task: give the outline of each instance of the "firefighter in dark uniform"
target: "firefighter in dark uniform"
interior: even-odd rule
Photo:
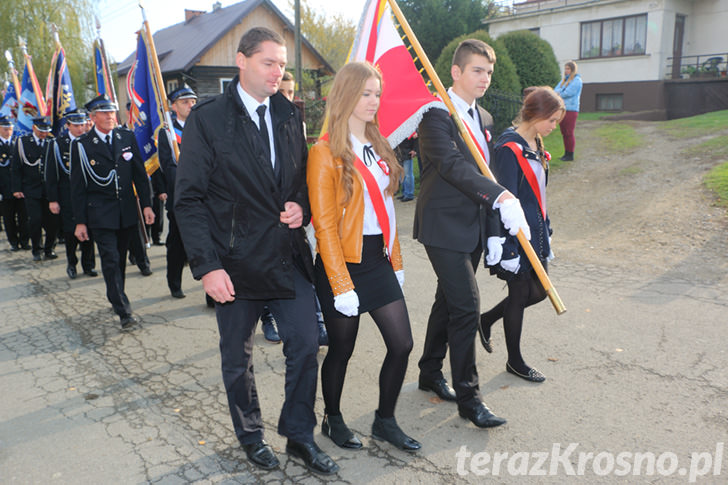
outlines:
[[[116,126],[117,105],[101,94],[85,105],[94,123],[94,128],[73,142],[71,146],[71,190],[74,219],[76,224],[75,235],[82,242],[89,239],[89,231],[93,231],[100,258],[109,301],[120,319],[122,330],[136,323],[127,297],[124,290],[126,256],[130,238],[136,229],[138,219],[134,187],[135,185],[146,223],[151,224],[154,220],[145,168],[134,134],[128,129]]]
[[[58,227],[58,216],[50,213],[45,187],[45,170],[46,160],[50,152],[51,142],[48,138],[51,128],[49,119],[45,117],[35,117],[33,121],[33,132],[17,139],[13,152],[13,158],[11,164],[11,177],[13,196],[19,199],[24,199],[28,218],[28,225],[32,246],[33,261],[41,261],[41,253],[45,253],[45,259],[57,259],[54,249]],[[42,229],[45,229],[45,242],[41,247]]]
[[[187,259],[174,214],[174,187],[176,179],[177,163],[174,156],[171,142],[166,130],[160,130],[157,144],[161,171],[166,188],[167,200],[166,205],[169,223],[166,242],[167,250],[167,281],[171,295],[177,299],[186,297],[181,288],[182,270]],[[175,113],[172,129],[177,143],[181,150],[181,140],[185,122],[197,100],[197,96],[192,89],[187,86],[183,86],[168,95],[171,110]]]
[[[16,251],[22,249],[30,249],[27,222],[27,215],[23,199],[16,199],[13,195],[11,184],[11,163],[13,148],[13,123],[11,119],[5,116],[0,116],[0,209],[4,226],[11,251]]]
[[[95,269],[95,254],[91,232],[87,241],[79,242],[74,235],[75,225],[71,203],[70,166],[70,148],[73,141],[88,131],[86,112],[75,110],[65,114],[68,132],[52,141],[51,152],[47,160],[46,173],[46,190],[48,197],[50,212],[61,215],[61,230],[63,234],[67,260],[67,273],[70,279],[75,279],[77,275],[76,267],[78,260],[76,249],[80,244],[81,250],[81,264],[84,274],[94,277],[98,275]]]

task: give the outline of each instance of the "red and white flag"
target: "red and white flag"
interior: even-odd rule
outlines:
[[[385,0],[367,0],[358,28],[348,61],[367,61],[378,67],[382,74],[384,87],[378,115],[381,133],[387,138],[391,146],[395,147],[415,132],[425,112],[434,107],[447,110],[445,104],[430,93],[411,56],[395,27],[392,12]]]

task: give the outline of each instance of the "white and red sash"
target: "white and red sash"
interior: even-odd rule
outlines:
[[[518,161],[519,165],[525,176],[533,192],[536,196],[544,221],[546,218],[546,208],[545,193],[542,193],[541,187],[535,174],[529,162],[523,154],[523,146],[515,142],[508,142],[503,145],[511,149]]]
[[[391,262],[391,256],[393,249],[396,232],[396,223],[394,214],[390,215],[385,204],[383,194],[375,178],[369,169],[357,155],[354,161],[354,166],[360,174],[365,184],[380,226]],[[388,176],[388,168],[385,162],[380,158],[377,163],[384,173]]]

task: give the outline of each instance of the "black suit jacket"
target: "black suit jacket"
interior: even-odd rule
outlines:
[[[238,299],[275,299],[295,297],[294,265],[298,265],[313,282],[313,267],[303,228],[291,229],[279,220],[286,201],[298,202],[304,213],[303,225],[310,221],[306,179],[307,148],[299,110],[280,93],[270,97],[270,109],[277,164],[283,172],[279,181],[264,148],[257,126],[246,110],[237,92],[238,79],[237,75],[225,93],[197,104],[186,122],[182,141],[183,147],[176,176],[174,211],[193,275],[197,280],[212,270],[224,269],[230,274]]]
[[[112,130],[113,155],[93,129],[72,142],[71,150],[71,195],[75,224],[86,224],[89,228],[112,229],[128,228],[138,223],[138,215],[132,181],[136,188],[140,204],[142,208],[151,206],[148,179],[134,133],[124,127],[117,127]],[[85,168],[81,163],[81,146],[85,152],[89,166]],[[111,177],[107,184],[105,180],[116,169],[116,178]]]
[[[176,181],[177,163],[174,159],[174,156],[166,130],[160,130],[158,137],[158,151],[160,167],[160,175],[162,179],[161,184],[165,188],[167,195],[167,199],[166,206],[169,213],[174,214],[174,186]],[[173,129],[184,130],[175,118],[173,121]]]
[[[11,178],[12,192],[22,192],[26,198],[34,198],[39,199],[45,197],[45,172],[46,160],[50,151],[52,137],[47,137],[40,146],[37,145],[32,134],[28,134],[17,139],[14,145],[11,166]],[[25,157],[21,156],[20,151],[21,145]]]
[[[12,159],[13,143],[11,138],[10,144],[6,144],[0,140],[0,195],[3,201],[13,197],[13,192],[11,186],[11,163]]]
[[[495,225],[498,216],[492,212],[492,205],[503,190],[501,186],[485,177],[481,172],[448,112],[441,109],[432,109],[425,114],[419,127],[420,159],[422,163],[422,175],[413,229],[414,238],[426,245],[462,252],[471,252],[488,237],[491,224]],[[478,107],[482,128],[492,130],[493,122],[492,116],[483,108]],[[492,145],[488,142],[488,150],[492,152]]]

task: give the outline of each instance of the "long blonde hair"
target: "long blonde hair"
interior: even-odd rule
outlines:
[[[575,77],[577,73],[577,64],[573,61],[568,61],[565,63],[565,67],[569,67],[571,71],[570,75],[562,80],[562,87],[566,87]]]
[[[366,83],[370,78],[376,78],[383,90],[382,76],[380,72],[368,62],[353,62],[345,65],[337,72],[327,102],[327,109],[329,132],[329,146],[333,156],[343,161],[343,169],[342,178],[345,197],[344,204],[348,203],[353,192],[353,183],[355,175],[354,161],[356,157],[352,149],[350,140],[349,119],[360,99]],[[388,142],[380,132],[377,113],[372,121],[366,123],[365,134],[375,151],[389,167],[389,184],[384,193],[390,196],[396,192],[403,170],[397,161],[395,154]]]

